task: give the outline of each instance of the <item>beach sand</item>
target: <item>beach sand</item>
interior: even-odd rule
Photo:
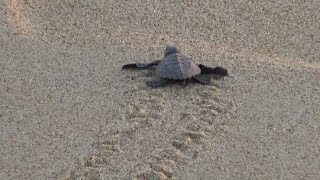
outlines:
[[[247,179],[316,179],[320,177],[320,53],[320,7],[318,2],[284,0],[279,2],[259,1],[203,1],[199,2],[185,1],[105,1],[101,0],[61,1],[36,0],[32,1],[5,0],[0,2],[0,147],[0,179],[72,179],[76,178],[93,179]],[[134,62],[149,62],[163,57],[164,48],[169,43],[175,43],[198,63],[228,68],[230,76],[215,80],[208,86],[192,83],[186,84],[170,84],[164,87],[154,89],[147,87],[144,81],[155,76],[154,69],[138,71],[121,69],[122,64]]]

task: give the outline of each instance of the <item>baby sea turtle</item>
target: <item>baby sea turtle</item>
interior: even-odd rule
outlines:
[[[122,69],[127,69],[131,68],[140,69],[144,69],[149,67],[156,66],[156,73],[159,78],[155,80],[146,81],[147,86],[156,87],[163,85],[171,80],[185,80],[190,79],[196,82],[203,84],[208,84],[212,81],[208,74],[213,74],[223,76],[228,76],[228,71],[224,68],[218,66],[214,68],[208,67],[201,64],[197,64],[193,62],[191,58],[181,53],[181,51],[177,47],[168,45],[165,51],[163,60],[157,60],[150,63],[139,63],[127,64],[123,65]]]

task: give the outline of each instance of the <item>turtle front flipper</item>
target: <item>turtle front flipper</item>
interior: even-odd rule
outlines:
[[[146,84],[149,86],[154,88],[159,86],[163,85],[169,81],[169,79],[162,78],[158,79],[149,81],[146,81]]]
[[[193,77],[192,76],[192,80],[194,80],[196,82],[207,85],[208,84],[210,84],[211,80],[212,79],[208,76],[199,74],[200,75],[197,75]]]
[[[127,69],[132,68],[136,69],[136,68],[140,69],[144,69],[149,67],[158,65],[161,61],[162,60],[157,60],[155,61],[154,61],[150,63],[136,63],[126,64],[122,66],[122,69]]]
[[[198,65],[201,70],[201,74],[214,74],[224,76],[228,76],[228,72],[227,69],[223,68],[219,66],[218,66],[214,68],[208,67],[201,64],[198,64]]]

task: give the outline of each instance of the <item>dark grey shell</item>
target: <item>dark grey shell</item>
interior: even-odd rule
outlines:
[[[188,57],[180,53],[171,53],[168,55],[166,55],[164,59],[160,62],[156,68],[156,73],[159,77],[164,78],[176,80],[181,80],[190,78],[201,73],[201,71],[197,64],[196,64]]]

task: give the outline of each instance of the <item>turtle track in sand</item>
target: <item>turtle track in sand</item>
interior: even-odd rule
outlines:
[[[101,129],[98,142],[96,146],[100,153],[81,160],[71,167],[66,176],[67,180],[76,177],[81,177],[91,179],[126,178],[148,179],[153,178],[159,179],[174,178],[180,166],[190,163],[197,162],[201,162],[201,160],[210,149],[207,145],[210,140],[223,124],[228,123],[219,120],[219,116],[227,111],[230,107],[218,99],[221,88],[217,88],[224,82],[218,82],[213,86],[200,86],[190,83],[187,88],[180,84],[172,84],[165,88],[151,89],[145,86],[143,80],[132,86],[131,90],[121,92],[123,99],[118,102],[120,109],[120,116],[115,119],[107,129]],[[132,79],[139,78],[143,79],[143,75],[136,75]]]

